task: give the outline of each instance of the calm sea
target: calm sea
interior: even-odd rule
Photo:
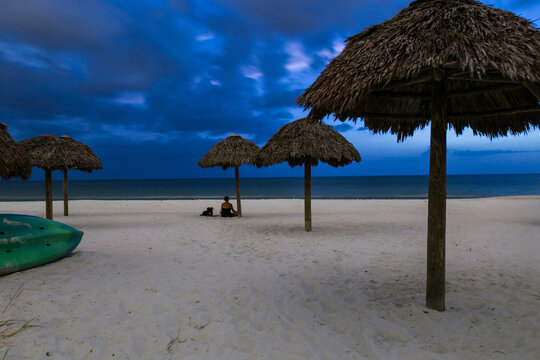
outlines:
[[[234,197],[235,185],[233,177],[213,179],[108,180],[82,181],[72,180],[69,184],[69,199],[217,199],[227,195]],[[361,177],[313,177],[312,182],[312,198],[317,199],[362,199],[427,198],[428,176],[363,176]],[[540,195],[540,174],[520,174],[518,175],[449,175],[447,182],[448,198],[464,198],[525,195]],[[303,198],[303,178],[241,178],[241,198],[260,199],[289,198]],[[0,201],[30,201],[44,199],[44,183],[40,181],[9,181],[0,184]],[[53,199],[62,200],[62,181],[53,181]]]

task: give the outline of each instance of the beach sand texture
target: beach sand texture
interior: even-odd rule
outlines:
[[[303,200],[243,200],[244,218],[225,219],[198,216],[208,205],[218,209],[220,201],[71,201],[71,216],[63,218],[61,202],[55,202],[55,219],[85,232],[82,242],[71,256],[47,265],[0,278],[2,307],[21,285],[24,291],[3,317],[34,320],[40,327],[28,329],[5,341],[11,345],[6,359],[416,359],[540,359],[540,197],[448,200],[447,241],[447,312],[440,313],[424,307],[427,202],[423,200],[313,200],[313,233],[304,232]],[[0,203],[3,212],[43,216],[45,208],[42,202]]]

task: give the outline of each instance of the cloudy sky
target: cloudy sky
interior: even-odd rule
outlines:
[[[73,173],[72,177],[88,179],[225,177],[232,175],[219,169],[200,169],[196,163],[215,143],[232,133],[238,133],[261,146],[283,125],[302,116],[302,111],[295,106],[295,100],[316,78],[327,63],[343,49],[345,39],[369,26],[387,20],[409,4],[406,0],[37,0],[0,0],[0,121],[7,124],[13,137],[18,140],[43,134],[68,135],[90,145],[102,160],[105,169],[90,175]],[[359,149],[363,159],[362,163],[339,169],[320,166],[313,171],[314,176],[333,175],[373,175],[426,174],[428,170],[429,128],[399,144],[393,135],[372,135],[360,124],[330,122]],[[448,172],[452,174],[481,173],[540,173],[540,130],[535,130],[527,135],[491,140],[467,133],[459,137],[452,133],[448,135]],[[533,20],[540,18],[540,2],[523,0],[496,0],[489,3]],[[246,166],[241,169],[244,176],[303,176],[302,170],[284,165],[263,169]],[[32,178],[39,179],[43,175],[36,170]]]

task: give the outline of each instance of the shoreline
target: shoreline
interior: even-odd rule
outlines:
[[[121,182],[126,181],[171,181],[184,180],[188,181],[193,180],[235,180],[228,176],[221,177],[217,176],[208,176],[206,177],[169,178],[139,178],[121,179],[117,178],[107,179],[72,179],[69,181],[100,181],[104,182],[113,181]],[[320,178],[329,178],[333,179],[346,178],[362,178],[413,177],[423,177],[428,178],[430,174],[405,174],[403,175],[340,175],[336,176],[328,175],[313,175],[311,179]],[[540,176],[540,172],[536,173],[489,173],[467,174],[458,174],[448,173],[446,177],[466,177],[511,176]],[[241,178],[246,180],[261,179],[303,179],[303,176],[267,176],[263,177],[255,176],[246,176]],[[30,179],[26,182],[45,182],[41,179]],[[52,179],[53,182],[62,182],[61,177]],[[8,181],[19,182],[19,180],[10,180]]]
[[[221,201],[223,197],[193,198],[155,198],[82,198],[70,199],[69,202],[82,201],[208,201]],[[409,200],[428,200],[428,197],[383,197],[341,198],[336,198],[312,197],[312,201],[356,201],[369,200],[386,201]],[[468,196],[455,196],[447,197],[447,200],[465,200],[488,199],[540,199],[540,194],[536,195],[508,195],[478,196],[474,197]],[[274,198],[242,197],[241,201],[256,201],[261,200],[265,201],[282,200],[304,200],[303,197]],[[45,201],[44,197],[42,200],[4,200],[0,199],[0,203],[20,203],[40,202]],[[63,203],[63,199],[54,199],[53,203]],[[235,199],[234,195],[230,195],[231,201]]]

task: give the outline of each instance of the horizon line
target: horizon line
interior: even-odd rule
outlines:
[[[216,180],[225,179],[234,179],[234,177],[185,177],[183,178],[124,178],[102,179],[71,179],[68,181],[126,181],[165,180],[199,180],[212,179]],[[429,177],[429,174],[395,174],[393,175],[347,175],[325,176],[312,176],[312,178],[341,178],[364,177]],[[540,173],[467,173],[463,174],[447,174],[447,176],[492,176],[515,175],[535,175],[540,176]],[[275,179],[294,178],[303,179],[303,176],[251,176],[249,177],[241,177],[241,179]],[[30,179],[22,182],[43,182],[45,179]],[[21,182],[21,180],[12,180],[4,181],[7,182]],[[53,179],[53,182],[57,181],[60,182],[64,180],[60,179]]]

